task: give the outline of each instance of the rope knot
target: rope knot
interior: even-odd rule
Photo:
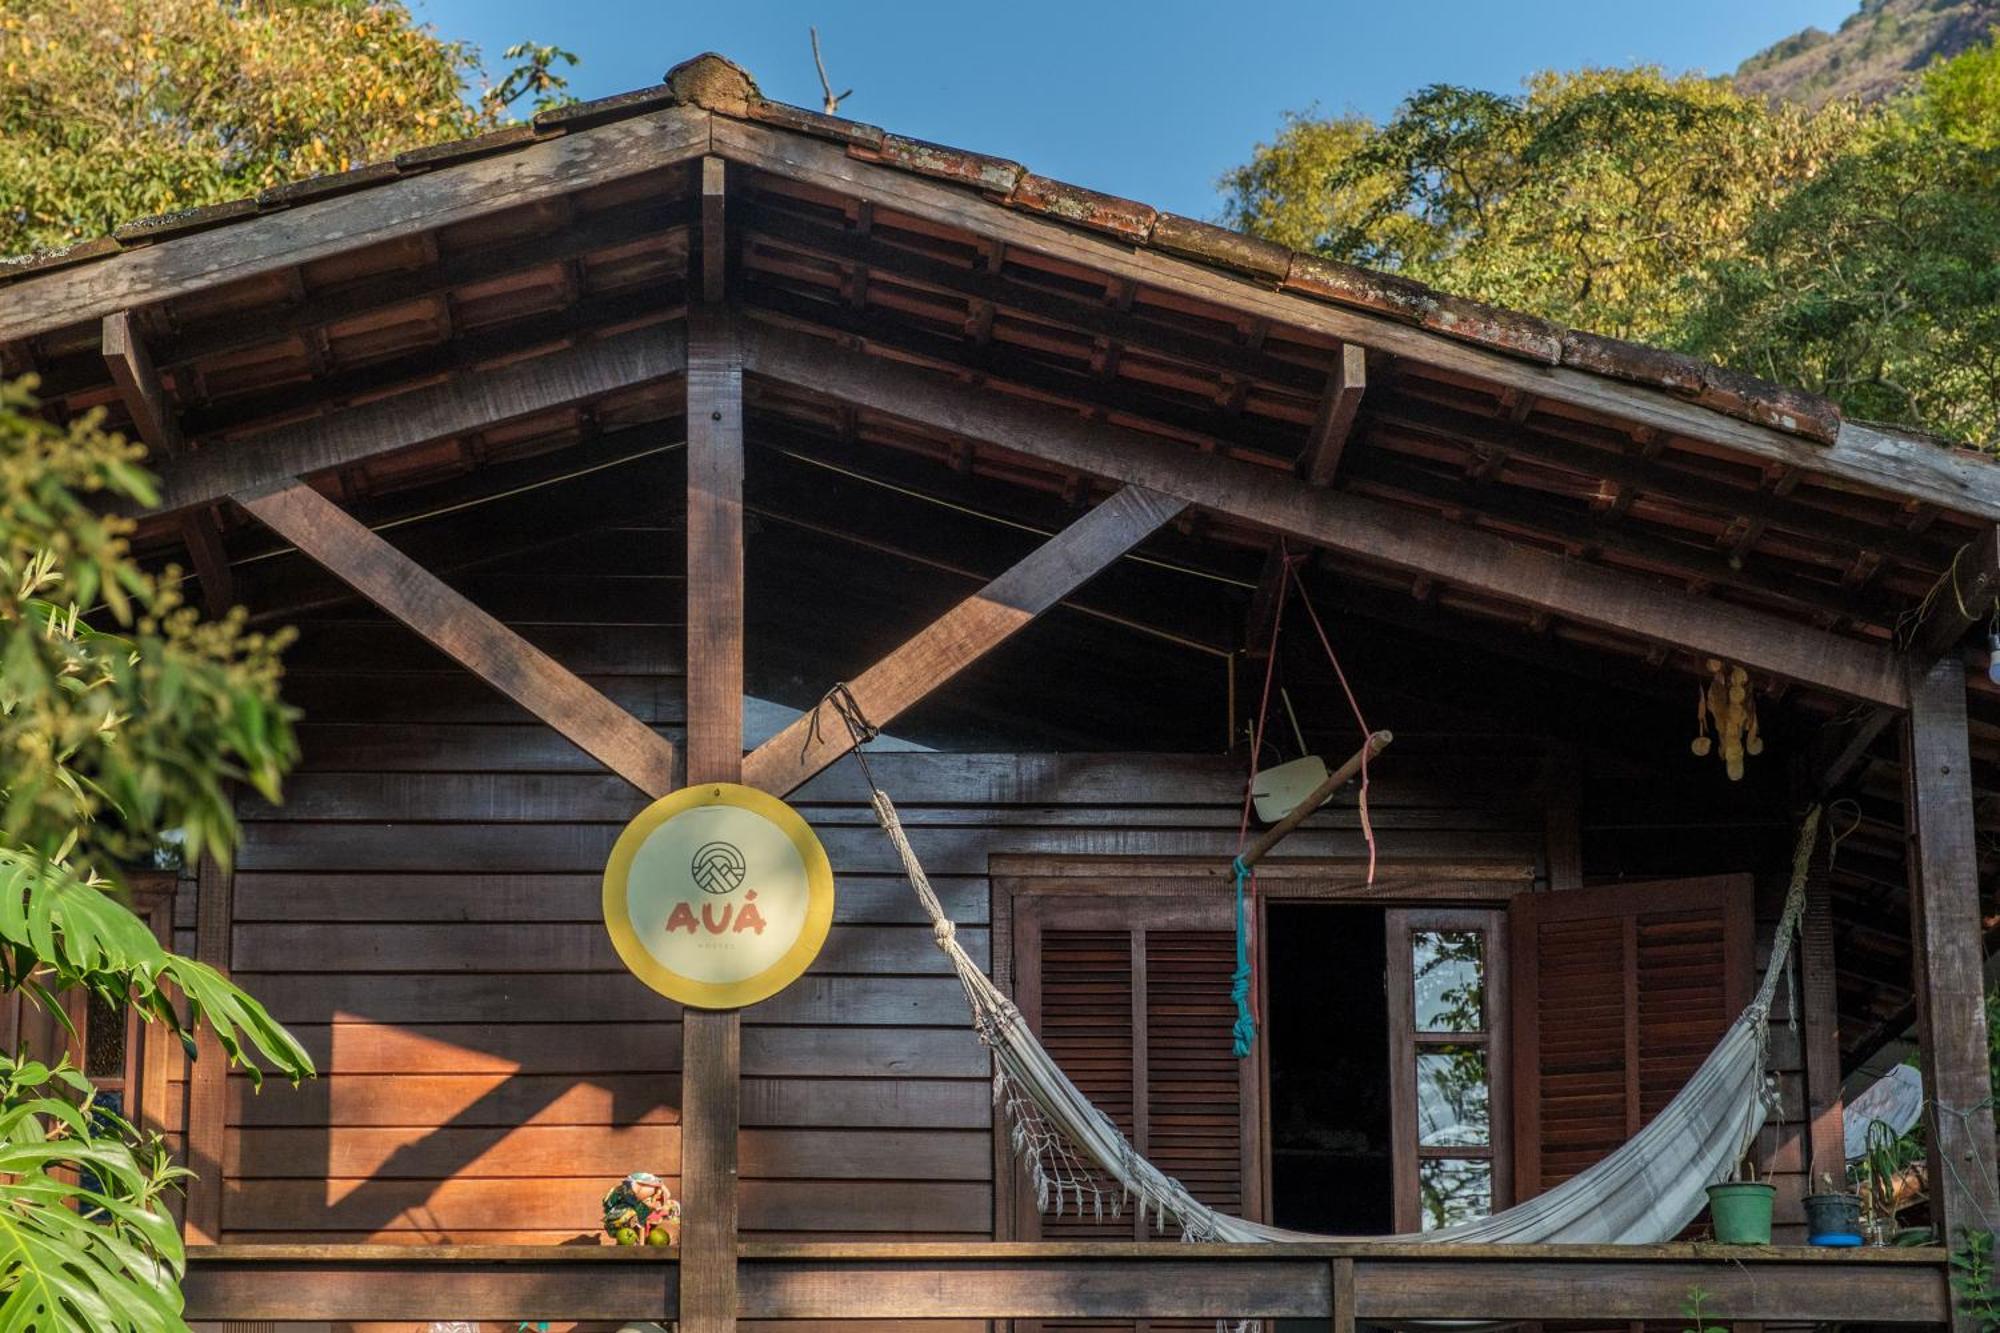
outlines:
[[[949,946],[955,938],[956,925],[951,919],[941,918],[934,922],[933,929],[934,939],[941,948]]]

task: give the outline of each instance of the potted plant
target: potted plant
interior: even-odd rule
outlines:
[[[1715,1239],[1723,1244],[1770,1245],[1774,1203],[1776,1190],[1770,1183],[1755,1179],[1755,1165],[1746,1157],[1739,1166],[1736,1179],[1709,1184],[1707,1190]]]
[[[1862,1243],[1861,1220],[1861,1199],[1857,1194],[1836,1190],[1830,1173],[1822,1172],[1819,1178],[1821,1191],[1804,1197],[1803,1204],[1807,1223],[1808,1243],[1817,1246],[1845,1247],[1858,1246]]]

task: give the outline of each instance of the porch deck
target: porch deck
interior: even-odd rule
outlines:
[[[1947,1251],[1937,1248],[1839,1250],[1796,1247],[1728,1247],[1705,1243],[1646,1246],[1448,1246],[1388,1243],[1187,1246],[1159,1243],[983,1242],[979,1243],[745,1243],[738,1248],[737,1317],[773,1321],[1034,1318],[1298,1317],[1328,1319],[1335,1330],[1385,1318],[1587,1319],[1679,1319],[1692,1289],[1704,1291],[1703,1314],[1712,1320],[1942,1324],[1950,1318]],[[268,1245],[194,1247],[185,1289],[190,1320],[673,1319],[679,1314],[677,1256],[614,1246]]]

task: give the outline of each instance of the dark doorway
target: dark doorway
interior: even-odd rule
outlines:
[[[1389,1234],[1393,1225],[1393,1177],[1387,1060],[1388,1026],[1384,911],[1379,908],[1313,903],[1269,903],[1266,909],[1266,1029],[1268,1038],[1272,1221],[1282,1227],[1339,1235]]]

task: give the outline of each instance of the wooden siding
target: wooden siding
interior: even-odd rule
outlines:
[[[613,838],[644,797],[386,617],[349,605],[304,622],[287,689],[301,708],[305,761],[278,809],[246,801],[230,944],[233,973],[313,1050],[324,1076],[298,1090],[231,1079],[221,1221],[225,1241],[553,1242],[594,1233],[599,1195],[625,1169],[677,1170],[679,1014],[620,967],[598,922],[598,873]],[[822,959],[799,985],[745,1014],[742,1167],[744,1232],[766,1238],[993,1236],[996,1214],[989,1063],[850,765],[834,765],[795,795],[828,847],[839,879],[837,921]],[[989,961],[989,856],[1192,857],[1222,866],[1235,846],[1239,764],[1226,758],[901,754],[876,761],[973,956]],[[597,576],[583,546],[485,567],[456,586],[562,663],[679,741],[679,583],[667,539],[658,566]],[[1539,858],[1538,757],[1509,744],[1409,735],[1375,779],[1375,825],[1397,858]],[[1362,851],[1352,809],[1334,809],[1286,845],[1289,856],[1352,857]]]

